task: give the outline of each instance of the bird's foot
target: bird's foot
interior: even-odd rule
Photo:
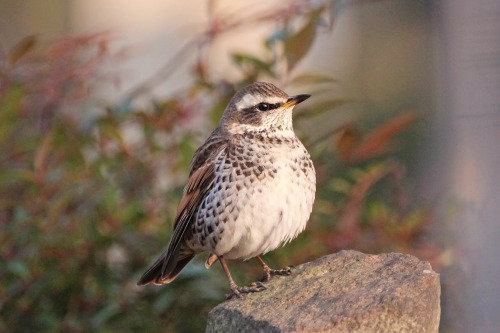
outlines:
[[[247,286],[242,287],[238,286],[235,284],[231,286],[231,289],[232,293],[226,295],[226,299],[230,299],[235,296],[239,298],[242,298],[241,294],[244,293],[251,293],[258,292],[268,289],[259,281],[255,282],[254,282]]]
[[[260,281],[262,282],[266,282],[270,281],[271,277],[275,275],[288,276],[292,274],[292,268],[294,268],[295,267],[290,265],[282,269],[271,269],[267,266],[266,265],[267,269],[265,267],[264,270],[264,275]]]

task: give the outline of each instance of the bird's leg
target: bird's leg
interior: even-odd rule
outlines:
[[[279,270],[272,269],[266,264],[260,256],[255,257],[260,263],[263,268],[264,272],[264,277],[260,280],[263,282],[268,282],[271,278],[271,276],[276,275],[291,275],[293,266],[288,266],[283,269],[277,269]]]
[[[264,285],[260,282],[254,282],[248,286],[244,287],[241,287],[235,284],[234,280],[232,278],[224,258],[222,257],[224,256],[217,256],[229,281],[230,286],[232,293],[233,294],[226,295],[228,299],[232,297],[232,296],[236,296],[239,298],[241,297],[241,293],[249,293],[258,292],[266,289]]]

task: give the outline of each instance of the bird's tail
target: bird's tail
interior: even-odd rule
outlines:
[[[152,283],[160,285],[169,283],[175,279],[179,274],[184,267],[194,258],[194,254],[177,254],[173,256],[168,256],[168,250],[164,252],[143,275],[140,279],[137,284],[139,286],[148,284]]]

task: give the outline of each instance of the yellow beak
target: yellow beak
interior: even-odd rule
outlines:
[[[298,94],[300,95],[295,95],[290,97],[283,105],[282,107],[284,108],[288,108],[300,103],[304,101],[310,97],[312,95],[306,94]]]

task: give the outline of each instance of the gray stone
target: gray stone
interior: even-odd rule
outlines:
[[[314,261],[295,267],[291,276],[274,276],[270,282],[266,284],[267,290],[228,300],[214,308],[209,314],[206,332],[438,332],[440,313],[440,289],[439,274],[435,273],[428,262],[421,261],[413,256],[395,253],[376,255],[368,255],[354,251],[342,251],[336,254],[328,255]]]

